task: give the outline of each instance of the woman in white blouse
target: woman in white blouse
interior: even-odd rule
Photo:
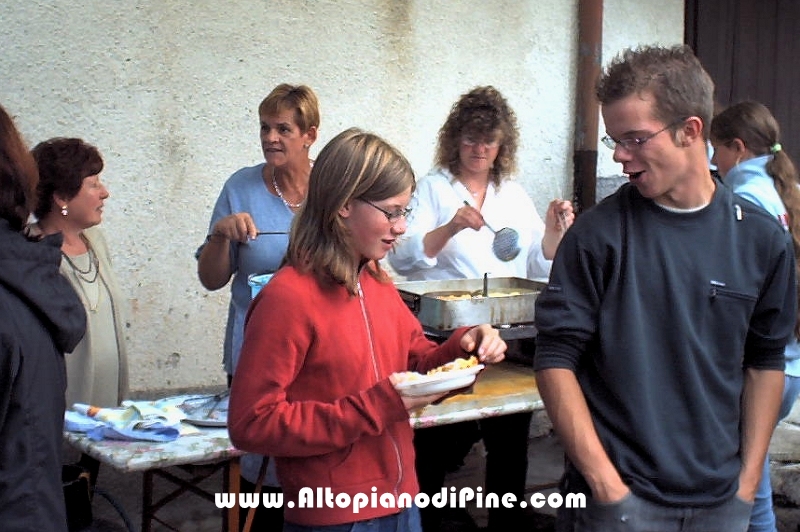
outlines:
[[[487,271],[494,277],[540,278],[548,275],[551,261],[562,235],[574,218],[571,202],[559,199],[550,202],[543,222],[525,188],[512,179],[516,169],[516,153],[519,137],[514,113],[502,95],[491,86],[474,88],[456,102],[440,131],[434,168],[418,182],[411,205],[412,211],[408,220],[408,230],[388,259],[395,271],[410,280],[433,280],[459,278],[481,278]],[[520,252],[513,260],[505,261],[492,254],[492,245],[496,231],[506,227],[514,229],[519,235]]]
[[[574,219],[571,202],[559,199],[550,202],[543,222],[525,189],[511,178],[515,174],[518,134],[515,114],[501,94],[493,86],[478,87],[463,95],[454,105],[445,123],[440,130],[434,169],[418,182],[411,203],[406,232],[387,259],[395,271],[409,280],[441,280],[459,278],[480,278],[487,272],[493,277],[543,278],[548,276],[552,259],[563,234]],[[415,436],[418,475],[421,491],[432,495],[440,492],[447,471],[457,467],[474,442],[482,437],[486,450],[486,493],[514,493],[520,501],[524,495],[527,466],[527,445],[531,413],[523,413],[417,430]],[[519,234],[519,252],[513,258],[493,253],[494,231],[508,226]],[[489,509],[489,530],[514,530],[520,521],[518,509]],[[421,511],[423,530],[439,530],[441,512],[429,506]]]

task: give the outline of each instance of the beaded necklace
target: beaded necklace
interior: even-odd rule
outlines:
[[[89,312],[96,312],[99,305],[102,292],[101,288],[95,284],[99,276],[99,261],[97,256],[93,249],[87,242],[87,251],[88,265],[86,269],[81,269],[67,254],[62,251],[62,255],[78,279],[78,287],[85,298]],[[93,299],[88,292],[97,292]]]
[[[62,251],[62,255],[78,277],[80,277],[85,282],[90,284],[96,282],[99,272],[99,261],[94,251],[91,246],[87,245],[87,251],[89,260],[89,264],[86,270],[82,270],[67,254]]]
[[[301,207],[306,199],[304,197],[299,203],[292,203],[286,200],[281,191],[278,185],[275,173],[275,168],[273,165],[272,169],[271,174],[272,183],[279,198],[280,198],[287,208],[291,209],[295,209]]]

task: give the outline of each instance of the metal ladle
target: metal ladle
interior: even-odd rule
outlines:
[[[252,237],[247,237],[248,242],[253,241],[257,238],[261,236],[268,235],[286,235],[290,234],[286,231],[259,231]]]
[[[507,262],[512,260],[517,257],[521,250],[519,243],[519,235],[517,231],[508,227],[503,228],[498,231],[493,228],[484,220],[484,225],[495,234],[492,246],[492,250],[496,257],[502,261]],[[464,200],[465,205],[473,207],[468,201]]]

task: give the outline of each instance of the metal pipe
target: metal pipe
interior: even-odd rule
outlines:
[[[573,199],[578,213],[594,205],[596,201],[597,148],[598,144],[599,108],[595,93],[595,85],[600,73],[602,54],[603,0],[578,0],[578,36],[579,42],[576,93],[576,112],[575,135],[573,162],[574,166],[573,181]]]

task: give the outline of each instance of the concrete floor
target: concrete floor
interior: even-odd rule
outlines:
[[[162,510],[159,515],[176,530],[183,532],[219,532],[222,523],[220,511],[209,501],[187,492]],[[133,530],[138,532],[141,528],[142,473],[120,473],[104,465],[100,471],[98,487],[111,496],[128,517]],[[555,437],[545,436],[531,440],[529,455],[528,484],[534,486],[552,482],[560,476],[563,460],[562,450]],[[474,446],[461,469],[447,476],[447,486],[476,488],[482,484],[483,474],[482,444]],[[101,496],[96,496],[93,505],[95,520],[86,532],[124,532],[128,529],[120,515],[108,501]],[[443,526],[443,532],[473,532],[486,525],[486,512],[471,506],[466,512],[453,511]],[[776,511],[779,521],[778,532],[797,532],[800,528],[800,509],[777,506]],[[520,524],[520,529],[526,532],[543,531],[552,531],[553,514],[527,512],[525,522]],[[222,473],[216,473],[198,485],[212,492],[222,490]],[[164,480],[156,479],[155,490],[157,495],[165,493],[167,485]],[[171,529],[158,523],[153,523],[153,532],[163,532]],[[546,495],[551,491],[541,491]]]

